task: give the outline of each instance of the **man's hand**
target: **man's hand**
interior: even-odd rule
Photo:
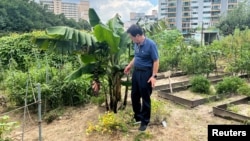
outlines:
[[[152,76],[152,77],[149,78],[148,83],[152,82],[151,83],[151,87],[154,88],[156,83],[156,78]]]
[[[124,70],[125,75],[126,74],[130,74],[129,73],[131,69],[131,66],[129,65],[127,65]]]

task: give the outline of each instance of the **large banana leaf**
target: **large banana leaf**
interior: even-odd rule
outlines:
[[[119,15],[117,13],[114,17],[109,20],[108,20],[107,24],[110,30],[111,29],[114,33],[119,34],[120,34],[124,32],[124,24],[121,20]]]
[[[54,26],[56,27],[51,27],[46,29],[46,36],[36,38],[34,41],[41,49],[48,50],[52,50],[56,52],[65,53],[71,53],[74,51],[79,51],[88,50],[87,48],[94,45],[97,41],[95,37],[87,32],[82,31],[74,29],[69,27],[61,26]]]
[[[80,67],[76,70],[74,71],[65,78],[65,81],[70,81],[76,79],[80,77],[84,74],[89,74],[90,77],[94,77],[92,76],[96,73],[101,76],[101,75],[105,74],[105,71],[99,68],[98,70],[94,70],[96,69],[96,65],[98,65],[94,63],[90,63],[85,65],[84,65]]]
[[[167,29],[167,25],[165,20],[163,19],[160,20],[156,22],[151,22],[145,23],[145,21],[142,21],[140,18],[137,22],[137,24],[138,24],[143,28],[145,32],[150,34],[151,35],[157,34],[158,33],[166,29]]]
[[[119,36],[110,30],[107,26],[102,24],[99,24],[94,27],[94,34],[98,41],[102,42],[106,42],[109,45],[110,49],[110,53],[113,54],[117,52],[118,50],[118,49],[120,42],[120,36]]]
[[[95,10],[93,8],[89,8],[89,17],[90,25],[93,27],[97,25],[97,24],[101,24],[101,21]]]

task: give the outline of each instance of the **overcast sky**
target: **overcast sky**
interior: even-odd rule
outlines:
[[[124,22],[129,21],[130,16],[130,12],[136,12],[140,13],[151,14],[152,12],[152,10],[158,10],[158,0],[89,0],[91,9],[92,8],[94,8],[100,18],[101,18],[102,22],[106,22],[107,20],[111,18],[117,13],[121,16],[121,20]],[[79,0],[64,0],[62,1],[73,2],[79,2]]]

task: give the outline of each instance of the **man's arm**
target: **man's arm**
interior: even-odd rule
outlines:
[[[124,73],[127,74],[129,73],[131,69],[134,64],[134,57],[126,67],[125,66]]]
[[[159,67],[159,59],[158,59],[154,61],[153,64],[152,76],[153,76],[157,75]]]

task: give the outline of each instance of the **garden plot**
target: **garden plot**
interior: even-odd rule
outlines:
[[[172,101],[179,104],[192,108],[202,104],[206,103],[210,101],[216,101],[221,99],[223,97],[221,97],[217,95],[210,95],[193,93],[189,90],[187,89],[192,86],[191,85],[189,81],[190,77],[187,76],[186,79],[183,75],[183,77],[179,77],[179,80],[175,81],[171,83],[168,83],[166,82],[170,80],[165,79],[164,81],[162,80],[159,81],[164,83],[159,84],[156,88],[156,90],[160,91],[158,93],[159,97],[161,97]],[[218,75],[212,75],[208,78],[211,83],[211,84],[215,84],[223,80],[224,77],[228,76],[228,74],[222,74]],[[244,77],[246,75],[239,75],[240,77]],[[226,97],[230,97],[230,95]]]
[[[214,107],[213,108],[213,114],[217,116],[229,119],[231,119],[239,121],[244,121],[242,122],[249,121],[250,119],[250,97],[246,97],[239,100],[233,101],[229,103],[224,104]]]
[[[214,101],[217,100],[217,96],[215,95],[198,94],[194,93],[189,90],[180,91],[178,92],[170,93],[164,90],[162,90],[158,92],[158,96],[172,101],[179,104],[184,106],[187,107],[192,108],[202,104],[206,103],[210,101]]]
[[[170,90],[170,85],[169,85],[170,83],[173,91],[185,90],[192,85],[190,83],[189,81],[191,77],[192,76],[186,75],[180,76],[172,78],[168,78],[165,76],[164,78],[162,75],[164,74],[161,74],[161,77],[161,78],[157,80],[157,84],[156,85],[155,90]],[[212,74],[207,78],[209,79],[212,84],[213,82],[213,84],[218,82],[222,80],[224,78],[222,77],[228,76],[228,74],[222,73],[218,75]]]

